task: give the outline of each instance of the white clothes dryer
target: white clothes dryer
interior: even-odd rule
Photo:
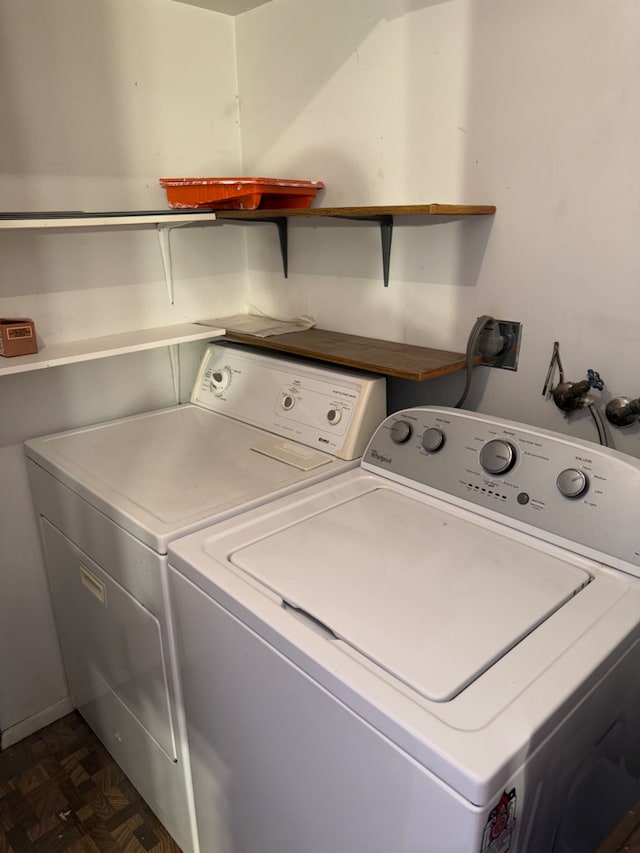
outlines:
[[[360,467],[170,544],[169,561],[198,826],[206,850],[246,853],[592,853],[640,792],[640,462],[614,451],[535,428],[455,409],[420,407],[392,415],[375,432]]]
[[[355,466],[372,433],[386,415],[385,381],[381,378],[255,352],[245,347],[214,343],[207,347],[196,379],[191,403],[27,441],[26,452],[34,503],[39,517],[49,584],[70,694],[75,705],[184,851],[213,852],[198,843],[183,720],[167,578],[167,546],[171,540],[311,483],[330,478]]]

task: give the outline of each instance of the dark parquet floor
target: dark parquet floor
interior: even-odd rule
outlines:
[[[181,853],[180,849],[79,715],[74,712],[0,753],[0,853]]]
[[[640,803],[637,803],[627,814],[617,827],[601,846],[596,853],[640,853]]]

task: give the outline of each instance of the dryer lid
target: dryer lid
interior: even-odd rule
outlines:
[[[534,538],[496,528],[448,510],[446,504],[417,499],[390,488],[379,488],[281,529],[233,553],[230,561],[294,606],[329,628],[338,638],[431,701],[449,701],[578,592],[591,579],[587,571],[536,547]]]
[[[31,440],[26,447],[28,456],[150,547],[164,554],[170,540],[308,482],[343,471],[355,464],[274,436],[260,429],[192,405],[183,405]]]

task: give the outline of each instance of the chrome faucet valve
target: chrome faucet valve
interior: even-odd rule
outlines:
[[[617,427],[624,427],[632,424],[640,413],[640,398],[632,399],[625,397],[618,397],[611,400],[606,406],[605,413],[608,420],[611,424]]]

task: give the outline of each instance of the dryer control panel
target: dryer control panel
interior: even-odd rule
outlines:
[[[291,440],[347,460],[355,459],[361,456],[372,434],[386,416],[386,380],[378,376],[326,367],[313,363],[278,357],[240,347],[216,343],[208,346],[201,363],[191,396],[192,403],[242,421]]]
[[[573,550],[640,574],[640,460],[601,446],[549,431],[452,408],[418,407],[396,413],[385,420],[374,435],[363,458],[362,467],[425,492],[434,494],[521,529],[571,544]]]

